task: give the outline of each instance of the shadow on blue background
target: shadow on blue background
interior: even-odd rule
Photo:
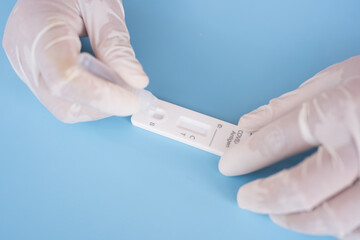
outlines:
[[[300,162],[309,152],[292,158],[257,172],[238,177],[224,177],[217,170],[218,157],[132,126],[128,118],[114,117],[94,122],[69,125],[59,122],[44,108],[15,74],[2,50],[0,54],[1,81],[0,86],[0,239],[187,239],[334,239],[329,237],[316,237],[295,233],[277,226],[270,221],[268,217],[239,209],[236,204],[236,194],[239,187],[254,179],[266,176]],[[323,68],[360,53],[360,33],[357,29],[360,18],[358,1],[308,1],[291,2],[283,0],[273,1],[194,1],[137,0],[124,2],[132,44],[151,81],[149,89],[160,98],[235,124],[241,115],[296,87]],[[15,0],[1,2],[0,29],[2,31]]]

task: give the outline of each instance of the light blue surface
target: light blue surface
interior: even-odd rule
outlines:
[[[290,161],[246,176],[230,178],[222,176],[217,169],[218,157],[202,151],[131,126],[129,119],[115,117],[95,122],[69,125],[57,121],[38,101],[14,73],[2,50],[0,56],[0,150],[0,240],[97,239],[296,239],[333,239],[326,237],[314,237],[291,232],[272,223],[267,216],[259,215],[239,209],[236,204],[236,191],[242,184],[259,177],[263,177],[299,161],[303,156],[294,158]],[[360,53],[359,1],[287,1],[183,0],[179,1],[157,0],[129,0],[125,2],[128,25],[135,50],[151,80],[149,89],[160,98],[191,109],[234,123],[243,114],[265,103],[270,99],[295,88],[302,82],[327,66]],[[0,29],[3,33],[6,20],[15,1],[5,0],[0,3]]]

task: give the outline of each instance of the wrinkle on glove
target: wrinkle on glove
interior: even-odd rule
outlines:
[[[70,123],[95,120],[114,115],[121,116],[131,115],[139,109],[139,100],[137,96],[119,85],[100,78],[92,74],[78,64],[78,59],[81,49],[80,37],[88,36],[96,56],[115,71],[124,81],[134,88],[143,88],[147,86],[149,80],[137,59],[131,46],[129,34],[126,26],[123,6],[121,1],[115,0],[105,0],[101,1],[89,0],[19,0],[15,6],[8,20],[3,39],[3,47],[13,67],[17,74],[31,90],[38,99],[59,119],[64,122]]]
[[[359,239],[360,219],[360,191],[359,178],[360,156],[360,55],[327,68],[303,84],[297,89],[276,99],[270,101],[269,105],[260,108],[242,117],[239,122],[240,126],[247,130],[256,131],[251,137],[230,149],[224,155],[219,163],[219,169],[223,174],[231,176],[238,175],[257,170],[261,166],[266,166],[313,147],[318,146],[318,151],[293,168],[284,170],[267,178],[259,179],[244,185],[239,189],[237,197],[238,203],[241,208],[264,214],[270,214],[273,221],[282,226],[300,232],[318,235],[331,235],[339,238],[350,239]]]

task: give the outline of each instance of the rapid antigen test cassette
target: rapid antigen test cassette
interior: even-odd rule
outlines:
[[[98,76],[109,81],[117,83],[123,83],[121,86],[133,92],[139,96],[141,106],[139,111],[132,115],[131,121],[133,125],[184,143],[217,155],[222,156],[229,147],[238,143],[251,135],[249,132],[245,132],[235,125],[182,107],[160,100],[155,97],[147,90],[137,90],[132,88],[122,81],[120,81],[118,76],[115,72],[88,53],[81,53],[79,59],[79,64],[89,71]]]
[[[209,152],[217,155],[222,156],[226,149],[234,144],[238,144],[241,140],[249,136],[251,134],[243,131],[237,126],[197,112],[161,100],[157,100],[154,104],[155,107],[139,111],[139,112],[132,115],[131,122],[136,126],[164,136]]]

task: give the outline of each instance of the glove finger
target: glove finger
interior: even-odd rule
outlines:
[[[298,125],[299,109],[295,109],[294,111],[278,120],[271,123],[240,143],[231,146],[224,154],[220,160],[219,165],[219,171],[226,176],[233,176],[245,174],[259,169],[272,164],[294,154],[304,151],[318,144],[319,143],[310,144],[302,138],[301,130]]]
[[[104,118],[109,117],[110,115],[100,112],[96,110],[80,104],[68,101],[64,99],[57,97],[51,95],[44,84],[40,84],[40,91],[37,91],[36,96],[42,103],[56,118],[65,123],[74,123],[81,122],[98,120]],[[44,81],[40,79],[40,83],[43,83]]]
[[[282,171],[267,178],[254,181],[243,186],[238,190],[237,200],[240,207],[246,209],[256,212],[268,214],[282,214],[310,210],[317,206],[322,202],[338,193],[353,183],[356,179],[358,175],[358,161],[356,149],[352,143],[338,150],[336,155],[332,155],[323,147],[319,147],[318,151],[306,159],[305,161],[290,169]]]
[[[32,69],[38,73],[36,74],[32,74],[31,65],[31,55],[29,58],[27,52],[18,47],[23,39],[19,33],[14,32],[14,28],[10,26],[18,25],[22,26],[26,30],[27,30],[22,23],[23,19],[18,16],[19,14],[25,16],[31,14],[36,16],[40,15],[33,13],[37,9],[32,9],[28,2],[20,2],[26,6],[19,7],[19,1],[11,15],[8,22],[9,27],[7,28],[3,43],[8,55],[15,70],[19,76],[28,86],[33,93],[54,116],[60,120],[67,123],[72,123],[84,121],[90,121],[108,117],[109,115],[100,112],[77,103],[70,102],[50,94],[42,76],[38,71],[38,69]],[[76,33],[81,34],[81,20],[76,13],[69,20],[73,8],[69,5],[66,7],[61,7],[57,4],[47,1],[37,3],[44,9],[50,9],[55,8],[57,14],[62,15],[67,14],[68,18],[64,16],[57,18],[62,19],[68,19],[67,21],[74,21],[70,24]],[[40,41],[34,43],[33,49],[39,48],[39,43],[48,43],[52,41],[46,34],[41,38],[39,34],[33,38]],[[37,25],[33,25],[32,28],[41,33],[43,32],[44,26]],[[63,24],[65,23],[52,20],[55,22],[48,22],[48,24],[44,27],[47,28],[51,25]],[[64,37],[69,37],[75,39],[79,38],[75,35],[64,35]],[[31,35],[31,31],[27,32],[25,31],[28,35]],[[20,33],[25,32],[20,30]],[[33,78],[34,75],[36,79]]]
[[[82,19],[74,1],[50,1],[34,0],[32,1],[18,1],[15,6],[9,17],[4,34],[3,41],[3,47],[14,69],[18,75],[32,90],[36,91],[38,76],[40,75],[36,60],[36,54],[44,49],[45,45],[50,45],[67,38],[72,39],[74,43],[73,47],[75,52],[80,51],[81,45],[78,35],[84,35],[86,31]],[[59,32],[54,39],[53,34],[59,29]],[[66,25],[66,31],[63,30]]]
[[[131,86],[135,88],[145,88],[148,84],[149,80],[142,67],[136,57],[133,49],[130,43],[130,39],[128,30],[126,26],[123,6],[121,1],[117,0],[106,0],[102,1],[81,1],[80,6],[82,14],[92,46],[96,56],[102,61],[109,66],[126,82]]]
[[[244,141],[232,146],[223,156],[219,163],[219,170],[225,175],[233,176],[247,173],[269,165],[280,160],[320,144],[324,145],[328,151],[334,151],[333,148],[338,148],[352,142],[352,138],[360,139],[360,136],[353,136],[360,127],[357,118],[354,114],[354,100],[351,92],[341,86],[324,92],[312,100],[305,103],[299,108],[269,124]],[[336,130],[336,137],[333,135]],[[354,83],[359,82],[355,80]]]
[[[51,96],[51,101],[50,98],[46,98],[46,102],[39,99],[57,119],[65,123],[75,123],[82,122],[93,121],[109,117],[110,115],[103,113],[77,103],[71,102]]]
[[[297,107],[302,103],[313,98],[321,92],[322,92],[335,87],[341,82],[356,75],[360,75],[360,70],[358,67],[360,64],[360,56],[357,56],[331,66],[320,72],[305,82],[297,89],[287,93],[277,98],[272,99],[268,104],[260,107],[252,112],[249,113],[242,116],[239,121],[239,126],[245,130],[250,131],[256,131],[273,121],[283,116],[293,109]]]
[[[41,43],[36,49],[36,62],[39,69],[39,76],[33,77],[39,80],[41,76],[45,81],[46,85],[49,90],[51,95],[88,107],[108,115],[114,115],[123,116],[130,115],[137,111],[139,107],[139,100],[135,94],[124,89],[118,85],[97,77],[93,75],[78,65],[78,59],[80,52],[80,41],[75,31],[65,23],[48,28],[39,41]]]
[[[352,232],[360,226],[360,184],[358,180],[356,183],[336,196],[321,205],[313,210],[308,212],[303,212],[285,215],[271,215],[271,219],[277,224],[284,227],[296,231],[311,234],[332,235],[341,238]]]
[[[70,102],[60,99],[56,99],[56,104],[54,104],[50,107],[48,108],[49,110],[56,118],[65,123],[75,123],[92,121],[99,120],[105,118],[110,117],[110,115],[100,112],[88,107],[76,103]]]

